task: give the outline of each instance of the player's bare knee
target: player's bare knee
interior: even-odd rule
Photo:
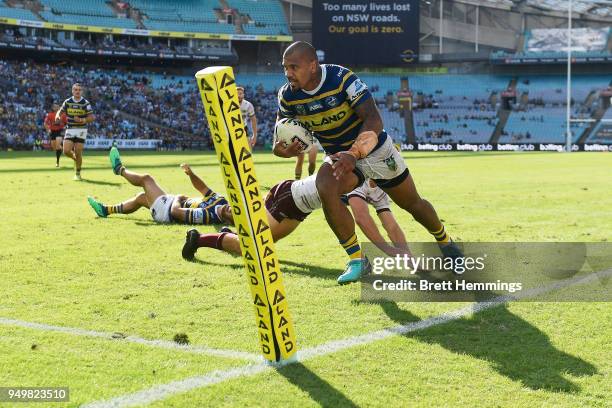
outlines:
[[[423,207],[423,206],[427,204],[427,201],[418,196],[416,197],[409,197],[400,207],[411,213],[419,212]]]

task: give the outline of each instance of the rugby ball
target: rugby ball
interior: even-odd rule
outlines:
[[[280,142],[285,143],[286,146],[297,140],[302,147],[301,152],[305,153],[309,151],[312,147],[314,140],[312,133],[308,130],[304,124],[297,120],[292,118],[283,118],[276,123],[274,131],[274,140]]]

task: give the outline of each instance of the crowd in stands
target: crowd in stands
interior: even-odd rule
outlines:
[[[481,121],[493,128],[496,126],[497,118],[494,111],[488,111],[477,114],[473,113],[456,114],[442,113],[441,114],[429,113],[428,119],[422,120],[416,122],[417,126],[424,128],[429,128],[425,132],[424,136],[431,141],[438,141],[445,140],[454,135],[453,128],[458,129],[464,129],[463,134],[467,133],[473,136],[478,135],[478,132],[470,127],[469,121]],[[477,107],[473,112],[481,112]],[[439,124],[445,124],[441,128]],[[451,140],[454,142],[460,140]]]
[[[41,64],[25,62],[0,61],[0,148],[28,149],[39,144],[46,136],[42,124],[43,117],[49,110],[52,102],[60,103],[71,95],[70,87],[75,82],[80,82],[84,88],[84,95],[92,104],[97,119],[89,126],[90,136],[115,139],[162,139],[161,149],[210,148],[210,136],[199,93],[194,84],[159,75],[131,74],[116,70]],[[245,88],[246,98],[255,105],[259,131],[258,144],[270,143],[276,115],[276,91],[266,91],[260,86],[255,88],[247,84]],[[165,85],[153,87],[151,77],[163,78]]]
[[[51,39],[47,37],[25,36],[18,28],[5,26],[0,33],[0,41],[12,43],[61,47],[88,48],[129,51],[174,53],[196,55],[214,55],[225,56],[232,55],[232,50],[227,41],[207,40],[200,40],[192,46],[188,46],[187,40],[181,39],[161,39],[136,36],[120,35],[111,35],[90,33],[84,34],[77,33],[75,39]]]
[[[129,139],[155,139],[161,141],[160,149],[212,148],[211,141],[199,93],[192,77],[174,76],[161,73],[141,72],[135,73],[120,69],[58,64],[50,65],[31,62],[3,60],[0,64],[0,148],[29,149],[40,145],[47,137],[42,125],[43,116],[49,111],[52,102],[60,103],[71,94],[71,85],[78,81],[84,86],[84,96],[92,102],[97,120],[89,126],[90,138]],[[483,92],[467,95],[438,91],[434,88],[427,92],[417,93],[413,107],[413,116],[417,141],[446,143],[489,140],[498,122],[497,111],[501,100]],[[565,119],[564,103],[559,100],[556,85],[549,87],[547,96],[541,97],[537,87],[531,90],[528,102],[516,103],[502,135],[505,141],[539,140],[543,137],[557,138],[563,136]],[[266,82],[270,76],[242,75],[238,74],[237,79],[245,89],[246,99],[254,103],[258,126],[258,146],[271,144],[277,109],[276,88],[282,84],[282,75]],[[606,86],[609,79],[605,77],[589,77],[590,81],[576,89],[580,91],[573,107],[573,117],[588,119],[599,109],[597,97],[589,98],[589,104],[584,103],[584,96],[601,83]],[[398,109],[385,109],[385,98],[378,101],[388,132],[403,141],[407,134]],[[573,125],[578,136],[581,125]]]

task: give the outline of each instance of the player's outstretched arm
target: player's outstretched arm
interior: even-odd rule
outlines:
[[[60,107],[55,114],[55,118],[54,119],[56,123],[59,123],[61,121],[62,117],[62,113],[65,112],[66,108],[66,101],[64,101],[64,102]]]
[[[349,200],[349,205],[353,213],[356,223],[369,240],[381,250],[389,256],[394,256],[399,253],[396,248],[388,244],[385,240],[369,213],[368,204],[360,198],[356,197],[351,197]]]
[[[403,250],[407,253],[410,254],[406,238],[402,230],[394,216],[391,211],[384,211],[377,214],[389,238],[395,247]]]
[[[189,177],[192,184],[194,188],[202,194],[202,196],[206,196],[210,190],[210,189],[198,175],[194,173],[188,164],[184,163],[180,165],[183,170]]]

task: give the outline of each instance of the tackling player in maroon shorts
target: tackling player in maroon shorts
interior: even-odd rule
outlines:
[[[360,227],[368,239],[388,255],[393,257],[397,254],[410,254],[405,237],[402,231],[390,210],[388,195],[368,179],[365,184],[349,194],[347,200]],[[321,202],[316,187],[316,176],[314,175],[302,180],[286,180],[275,185],[266,196],[265,203],[268,221],[275,242],[285,237],[294,231],[308,216],[314,210],[321,207]],[[221,233],[200,234],[196,229],[192,229],[187,232],[186,240],[182,252],[183,257],[188,260],[192,260],[198,248],[203,247],[213,248],[237,255],[241,254],[239,239],[236,234],[227,229],[223,229]],[[368,210],[368,204],[374,207],[392,244],[385,242]]]

